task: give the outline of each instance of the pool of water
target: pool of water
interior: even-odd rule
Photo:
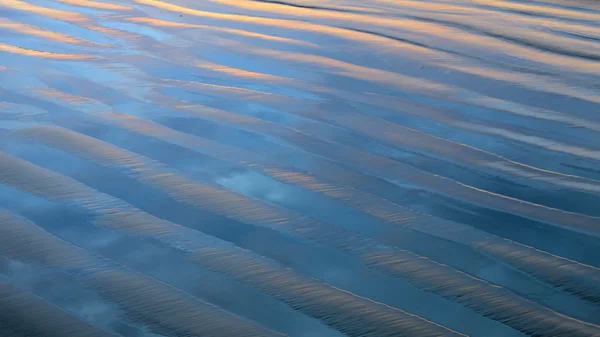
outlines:
[[[600,327],[600,3],[593,0],[289,0],[135,0],[113,1],[71,0],[0,0],[0,336],[9,336],[427,336],[599,336]]]

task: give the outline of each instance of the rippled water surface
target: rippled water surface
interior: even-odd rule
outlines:
[[[74,336],[233,337],[262,336],[483,336],[600,337],[600,2],[593,0],[277,0],[0,0],[0,337]]]

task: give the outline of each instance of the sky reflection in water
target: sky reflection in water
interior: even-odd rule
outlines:
[[[600,5],[593,1],[369,0],[280,0],[129,0],[125,1],[59,0],[0,0],[0,336],[467,336],[600,336],[600,25]]]

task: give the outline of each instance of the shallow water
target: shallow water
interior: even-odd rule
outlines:
[[[0,336],[518,336],[600,336],[600,4],[592,0],[481,1],[477,0],[288,0],[130,0],[122,1],[60,0],[0,0]]]

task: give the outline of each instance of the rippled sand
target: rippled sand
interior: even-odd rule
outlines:
[[[89,0],[0,0],[0,336],[151,336],[155,337],[336,336],[490,336],[600,336],[600,4],[592,0],[497,1],[493,0],[168,0],[93,1]]]

